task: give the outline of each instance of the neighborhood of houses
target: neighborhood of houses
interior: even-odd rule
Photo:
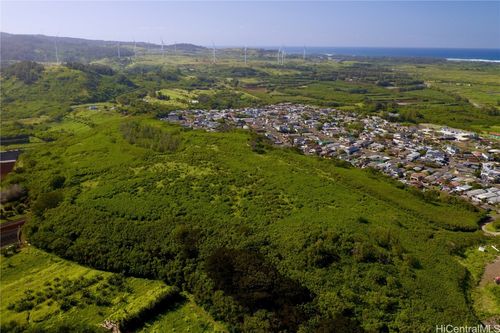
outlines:
[[[253,130],[265,136],[277,145],[298,147],[304,154],[340,159],[362,168],[374,168],[404,183],[423,189],[436,189],[460,196],[481,207],[498,211],[500,207],[500,145],[499,141],[482,137],[475,133],[447,127],[423,124],[417,125],[406,125],[388,121],[378,116],[367,116],[335,109],[285,103],[256,108],[216,110],[179,110],[171,112],[161,120],[180,124],[186,127],[215,131],[228,126]]]

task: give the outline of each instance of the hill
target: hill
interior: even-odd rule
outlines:
[[[2,62],[13,61],[62,62],[66,62],[70,61],[89,62],[93,60],[112,57],[118,57],[118,51],[121,57],[130,57],[134,55],[134,47],[136,52],[143,53],[160,53],[161,45],[150,43],[139,42],[135,43],[131,41],[125,42],[97,40],[93,40],[78,38],[38,35],[23,35],[0,32],[0,40],[1,44],[0,55]],[[171,52],[176,51],[180,53],[192,53],[201,51],[205,48],[199,46],[183,43],[175,44],[165,45],[163,49]]]
[[[2,128],[3,136],[22,134],[33,134],[33,128],[46,122],[60,119],[71,111],[71,105],[82,103],[87,103],[107,101],[123,93],[136,89],[135,84],[123,76],[115,73],[113,69],[102,65],[91,65],[87,66],[79,63],[67,63],[63,66],[43,66],[33,62],[19,62],[3,69],[0,80],[2,87],[1,91],[2,113]]]
[[[321,160],[266,146],[264,154],[251,151],[253,136],[245,132],[210,133],[182,130],[145,117],[124,118],[108,110],[88,110],[81,108],[77,116],[88,120],[75,131],[70,117],[62,122],[68,132],[54,143],[27,152],[15,177],[30,189],[34,215],[29,224],[29,238],[34,244],[59,255],[96,268],[137,276],[161,279],[193,293],[197,302],[210,311],[214,318],[229,323],[234,329],[252,332],[259,330],[319,331],[333,327],[341,331],[424,331],[432,329],[437,321],[460,325],[478,323],[468,302],[469,273],[458,260],[463,251],[483,238],[477,227],[480,215],[465,206],[437,201],[427,201],[415,193],[375,173],[348,168],[331,160]],[[54,177],[63,177],[63,183],[53,181]]]

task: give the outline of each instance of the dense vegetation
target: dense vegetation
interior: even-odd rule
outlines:
[[[408,122],[432,122],[487,131],[498,130],[498,104],[487,91],[498,89],[499,66],[475,64],[445,64],[437,62],[389,63],[385,60],[374,61],[304,62],[295,58],[283,66],[274,65],[266,54],[247,67],[221,56],[216,65],[208,65],[206,56],[166,58],[157,56],[105,60],[89,64],[72,61],[57,66],[23,62],[2,68],[2,136],[15,140],[21,134],[31,137],[15,172],[2,182],[2,218],[30,212],[26,232],[31,244],[78,263],[123,275],[158,279],[193,294],[194,299],[216,319],[227,323],[231,330],[247,332],[347,332],[430,331],[437,323],[472,324],[479,322],[470,304],[469,291],[475,279],[460,261],[466,249],[485,241],[477,225],[483,214],[464,203],[432,193],[422,194],[375,172],[351,168],[338,161],[303,156],[292,150],[273,148],[266,139],[255,134],[227,129],[215,134],[167,125],[155,119],[179,108],[229,108],[280,102],[301,102],[371,114]],[[95,281],[88,277],[79,280],[68,278],[68,313],[76,313],[80,306],[99,307],[102,298],[97,287],[109,280]],[[10,311],[24,315],[27,309],[16,312],[16,307],[27,305],[36,310],[48,302],[47,296],[62,297],[65,288],[52,295],[55,281],[38,288],[41,295],[17,294]],[[463,92],[454,86],[455,81],[483,81],[482,89]],[[432,73],[436,67],[451,75],[440,81]],[[87,298],[82,292],[92,288]],[[58,301],[53,306],[63,312]],[[112,287],[101,289],[113,294]]]
[[[138,122],[127,122],[122,124],[121,129],[123,136],[129,143],[138,145],[142,147],[149,148],[159,152],[173,152],[177,150],[180,144],[180,139],[178,133],[166,132],[158,128],[148,125],[144,125]]]
[[[16,63],[6,68],[3,72],[6,78],[10,78],[14,77],[26,84],[31,84],[37,81],[44,69],[43,65],[37,63],[35,62],[26,61],[22,62]]]
[[[30,172],[21,170],[14,176],[29,188],[32,202],[50,202],[33,215],[29,224],[29,238],[33,244],[67,258],[101,269],[137,276],[161,279],[193,293],[197,302],[219,319],[242,331],[321,331],[332,327],[348,331],[421,330],[433,326],[435,322],[475,323],[476,319],[470,311],[464,290],[469,282],[467,270],[454,258],[467,247],[481,240],[480,232],[475,232],[479,215],[465,207],[424,199],[376,174],[335,165],[332,161],[315,159],[265,145],[262,151],[252,152],[251,142],[256,138],[240,132],[210,133],[183,130],[144,118],[136,118],[133,123],[109,111],[108,116],[92,111],[79,111],[90,115],[93,124],[23,155],[23,165],[30,165]],[[157,137],[177,137],[182,143],[177,149],[162,153],[154,149]],[[127,126],[133,126],[136,145],[128,142]],[[438,288],[446,292],[436,294]]]
[[[1,94],[2,100],[2,120],[4,128],[8,133],[12,126],[12,132],[19,134],[19,128],[32,133],[32,127],[37,121],[23,122],[22,119],[45,119],[59,120],[69,111],[72,104],[99,102],[109,100],[125,92],[135,88],[131,82],[123,79],[120,75],[111,75],[113,69],[102,66],[77,66],[71,63],[65,66],[47,67],[31,62],[20,62],[3,69],[2,86]]]

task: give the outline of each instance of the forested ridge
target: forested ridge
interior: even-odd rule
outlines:
[[[133,41],[125,42],[86,39],[56,36],[20,34],[13,34],[0,32],[0,37],[2,40],[2,47],[0,51],[2,62],[21,61],[56,62],[56,61],[67,62],[77,61],[82,62],[88,62],[99,59],[113,57],[129,57],[134,55],[134,50],[141,53],[150,49],[159,49],[160,46],[152,43],[139,42],[135,43]],[[181,43],[175,46],[175,50],[179,52],[198,52],[204,49],[203,47],[190,44]],[[166,45],[165,50],[173,51],[174,45]]]

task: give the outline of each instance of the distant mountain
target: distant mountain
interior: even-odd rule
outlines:
[[[132,42],[126,42],[95,40],[84,39],[80,38],[60,37],[40,35],[23,35],[0,32],[0,57],[2,62],[11,61],[28,60],[42,62],[56,62],[56,47],[58,57],[60,62],[73,61],[87,62],[89,61],[109,57],[118,57],[118,51],[121,57],[128,57],[134,55],[134,47],[136,53],[140,54],[149,53],[161,53],[161,45],[141,42],[136,43]],[[194,53],[202,52],[205,48],[197,45],[181,43],[173,45],[164,45],[165,52]]]

